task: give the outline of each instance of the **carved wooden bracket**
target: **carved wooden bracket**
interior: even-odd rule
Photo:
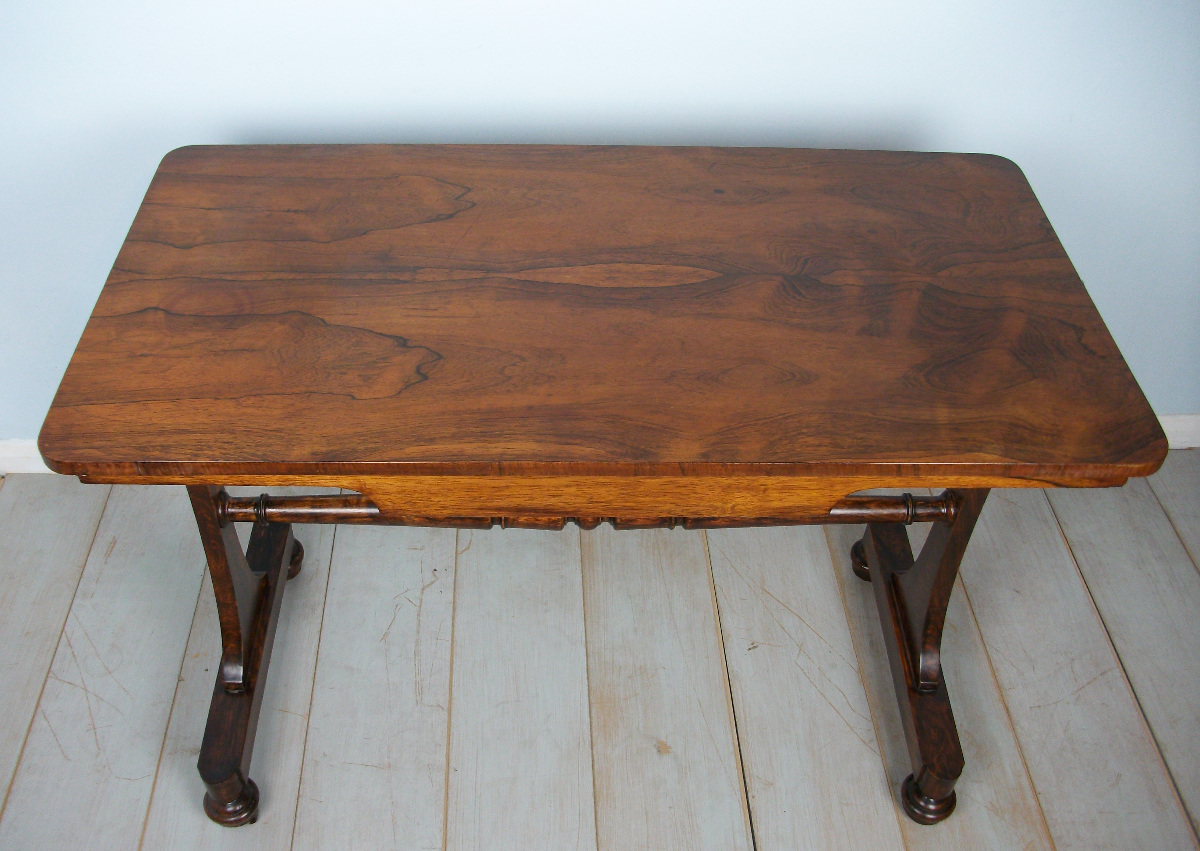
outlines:
[[[948,513],[948,520],[934,523],[919,556],[914,560],[906,530],[895,524],[870,523],[869,546],[874,546],[875,556],[868,555],[870,564],[888,564],[890,576],[889,599],[899,615],[898,622],[904,626],[904,646],[917,690],[923,692],[933,691],[942,678],[940,649],[947,607],[961,560],[987,494],[986,490],[947,491],[944,497],[953,507]]]
[[[217,603],[222,642],[222,658],[218,676],[226,690],[234,693],[245,691],[247,684],[246,651],[261,581],[251,570],[233,525],[222,518],[217,509],[219,501],[228,498],[223,489],[212,486],[187,486],[188,493],[200,532]]]

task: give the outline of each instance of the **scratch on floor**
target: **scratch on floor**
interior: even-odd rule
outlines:
[[[100,695],[77,683],[64,679],[51,671],[48,677],[64,685],[84,691],[101,702],[111,707],[119,714],[123,715],[121,708],[106,699]]]
[[[66,761],[70,762],[71,760],[62,745],[61,742],[47,716],[44,709],[39,709],[39,711],[45,721],[48,728],[61,753]]]
[[[399,602],[394,605],[392,616],[387,626],[379,639],[380,643],[384,642],[388,638],[391,629],[398,615],[399,608],[402,606]],[[406,596],[410,589],[406,588],[393,597],[393,600],[402,599],[412,605],[414,605],[411,600]]]
[[[1071,691],[1071,693],[1045,703],[1029,706],[1028,708],[1032,710],[1054,706],[1075,697],[1083,690],[1087,688],[1118,669],[1110,668],[1092,677]]]
[[[839,649],[833,645],[816,629],[806,620],[763,585],[760,585],[760,590],[768,597],[795,617],[836,656],[852,668],[857,669],[857,661],[852,661],[841,653]]]
[[[864,737],[829,697],[798,660],[793,660],[795,667],[812,686],[817,693],[846,725],[855,737],[874,753],[879,754],[877,743]],[[795,639],[774,613],[767,610],[768,616],[777,623],[780,629],[792,642],[796,648],[797,655],[807,659],[820,670],[820,664],[805,652],[801,643]],[[869,716],[857,711],[842,688],[826,677],[826,681],[840,694],[848,709],[857,717],[873,725],[873,721]]]
[[[757,589],[791,614],[807,627],[831,652],[853,669],[857,671],[858,667],[857,659],[851,659],[844,655],[838,648],[833,645],[817,630],[795,611],[769,590],[763,582],[751,583],[747,577],[738,568],[732,559],[727,558],[726,562],[730,570],[751,590]],[[772,619],[783,628],[781,622],[772,615]],[[789,638],[793,637],[789,633]]]
[[[83,634],[93,649],[96,660],[100,663],[114,683],[132,700],[132,696],[115,675],[113,671],[105,662],[97,645],[91,638],[79,617],[73,611],[71,615],[75,624]]]
[[[428,589],[438,582],[437,570],[433,569],[433,579],[422,585],[420,589],[416,615],[414,649],[414,692],[416,704],[420,705],[423,700],[422,655],[422,619],[425,596]]]
[[[746,649],[747,652],[755,650],[763,646],[779,648],[780,645],[768,642],[752,640]]]
[[[85,702],[91,725],[91,729],[95,741],[97,757],[102,754],[102,749],[99,742],[96,724],[90,700],[91,692],[86,685],[86,680],[70,639],[68,630],[63,630],[63,637],[67,644],[71,656],[80,675],[81,683],[81,687],[85,694]]]

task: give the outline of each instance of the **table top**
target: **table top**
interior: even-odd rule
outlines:
[[[1066,485],[1112,483],[1154,471],[1167,452],[1164,434],[1023,175],[1011,161],[991,155],[783,149],[511,146],[248,146],[179,148],[162,160],[46,418],[38,445],[52,469],[99,480],[221,481],[222,477],[468,475],[681,476],[759,474],[846,477],[1023,480]]]

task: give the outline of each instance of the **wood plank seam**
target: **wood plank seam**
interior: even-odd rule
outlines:
[[[1020,761],[1030,788],[1033,792],[1039,815],[1052,848],[1057,848],[1047,820],[1038,790],[1026,759],[1023,746],[1017,734],[1005,693],[996,674],[991,652],[986,643],[981,640],[989,674],[996,686],[996,691],[1000,696],[1005,718]],[[957,585],[957,591],[964,600],[971,622],[974,626],[976,632],[982,636],[970,597],[964,582],[960,579]]]
[[[1200,829],[1200,754],[1193,745],[1200,725],[1200,659],[1194,652],[1200,645],[1200,623],[1194,616],[1200,608],[1200,577],[1174,528],[1169,523],[1164,508],[1175,512],[1179,531],[1191,538],[1200,526],[1200,465],[1190,469],[1175,463],[1163,475],[1160,503],[1145,480],[1134,480],[1122,490],[1050,493],[1050,498],[1090,586],[1097,608],[1101,611],[1124,662],[1128,676],[1195,828]],[[1180,497],[1187,495],[1191,505],[1180,505]],[[1190,541],[1196,549],[1200,539]]]
[[[182,649],[179,666],[165,725],[163,729],[158,758],[156,762],[155,773],[142,822],[137,846],[140,850],[143,845],[158,784],[158,778],[162,763],[180,684],[183,676],[183,669],[186,662],[188,646],[185,640]],[[204,579],[208,572],[207,566],[201,575],[191,622],[194,625],[201,603],[201,596],[204,592],[205,586]]]
[[[38,713],[41,709],[42,698],[53,664],[53,654],[47,666],[34,710],[29,719],[12,775],[8,780],[3,799],[0,803],[0,821],[2,821],[7,807],[10,795],[24,755],[25,747],[31,729]],[[67,606],[59,631],[56,645],[62,641],[62,634],[70,615],[71,609],[89,557],[104,516],[111,493],[111,486],[104,499],[104,504],[97,516],[96,524],[91,537],[91,542],[83,556],[83,564],[79,571],[75,589],[72,593],[71,605]]]
[[[879,770],[886,778],[888,775],[888,767],[885,756],[886,744],[875,713],[868,702],[869,714],[876,741],[876,749],[880,762]],[[864,695],[868,694],[868,685],[863,675],[862,653],[858,631],[850,627],[849,632],[855,655],[856,669]],[[849,624],[851,623],[852,613],[848,604],[842,582],[836,580],[835,585],[842,604],[843,614]],[[829,536],[829,526],[823,528],[826,539],[826,544],[831,556],[830,562],[834,570],[839,569],[839,562],[832,556],[837,546]],[[904,846],[908,848],[903,827],[903,815],[899,807],[892,807],[898,826],[898,833]]]
[[[40,718],[29,732],[18,780],[13,786],[1,830],[5,841],[20,845],[134,847],[139,840],[161,752],[161,734],[171,708],[168,701],[175,692],[180,665],[180,645],[185,644],[203,573],[177,491],[124,487],[109,495],[100,525],[105,537],[95,537],[40,702]],[[153,618],[146,619],[147,602],[153,602]],[[69,800],[69,807],[54,805]]]
[[[305,727],[305,734],[300,756],[300,777],[296,787],[297,791],[292,824],[291,836],[289,842],[289,848],[293,847],[295,840],[295,831],[302,797],[300,792],[303,787],[303,776],[309,733],[311,726],[313,701],[315,695],[316,677],[316,664],[314,663],[312,683],[310,689],[308,718]],[[324,630],[325,617],[329,587],[331,581],[336,547],[338,526],[335,526],[332,535],[329,558],[330,564],[327,573],[320,618],[321,627],[318,632],[316,653],[318,661],[320,656],[321,640]]]
[[[461,531],[456,529],[454,547],[454,573],[451,606],[451,643],[449,651],[445,747],[445,762],[446,768],[444,782],[442,834],[441,850],[447,851],[448,843],[448,833],[449,797],[451,777],[451,729],[453,710],[453,697],[455,642],[457,620],[459,564]]]
[[[590,655],[588,651],[588,626],[585,583],[581,581],[581,602],[585,655],[585,680],[588,697],[588,719],[590,764],[592,777],[593,799],[593,824],[598,849],[600,844],[599,819],[597,797],[595,790],[598,788],[596,778],[595,738],[592,732],[595,728],[593,714],[593,706],[591,686]],[[583,568],[583,554],[584,550],[583,539],[584,528],[578,527],[578,532],[580,552],[580,570],[582,575]]]
[[[1130,682],[1125,663],[1112,637],[1108,626],[1092,595],[1091,589],[1076,557],[1070,541],[1064,530],[1053,505],[1045,491],[1041,491],[1040,496],[1046,501],[1072,563],[1087,593],[1088,601],[1104,631],[1107,642],[1121,670],[1121,679],[1135,703],[1142,726],[1155,746],[1154,750],[1161,768],[1170,781],[1176,804],[1184,815],[1184,820],[1192,833],[1194,841],[1200,844],[1200,838],[1184,804],[1176,779],[1166,762],[1158,739],[1145,714],[1140,697]]]
[[[310,689],[308,721],[306,725],[300,760],[300,777],[297,784],[297,792],[292,824],[292,829],[288,848],[294,847],[296,825],[298,821],[299,809],[302,798],[300,793],[303,788],[303,774],[306,763],[307,746],[311,727],[313,701],[315,694],[317,663],[320,657],[321,641],[324,631],[326,611],[336,549],[338,528],[335,524],[330,546],[329,561],[329,568],[327,572],[320,619],[320,627],[317,639],[316,658],[314,662],[312,683]],[[339,493],[346,493],[343,489]]]
[[[701,530],[705,559],[719,647],[721,654],[721,670],[733,736],[738,779],[742,792],[742,801],[752,849],[757,849],[757,836],[754,828],[753,813],[749,797],[749,788],[745,775],[740,732],[738,727],[737,714],[728,670],[729,666],[721,619],[719,601],[713,573],[711,552],[707,530]]]
[[[895,842],[909,848],[1015,847],[1030,848],[1055,848],[1039,801],[1029,778],[1028,765],[1019,749],[1007,705],[995,706],[1004,700],[970,603],[961,603],[955,615],[948,615],[947,630],[959,667],[970,644],[972,663],[969,668],[960,667],[948,677],[953,697],[962,701],[964,724],[982,734],[982,741],[969,733],[967,766],[971,781],[962,803],[973,805],[949,821],[954,827],[930,831],[898,816],[898,808],[892,807],[900,828]],[[890,678],[879,666],[881,648],[873,643],[879,626],[874,595],[850,572],[849,545],[861,528],[828,526],[824,530],[838,581],[839,595],[851,624],[854,654],[859,657],[859,677],[868,695],[876,688],[867,719],[873,723],[884,774],[893,792],[899,779],[908,769],[890,699],[879,703],[878,687],[885,686],[889,699],[892,691]],[[911,527],[911,546],[920,547],[929,531],[919,524]],[[966,584],[960,574],[953,594],[964,594]],[[987,693],[994,696],[984,705],[974,699]],[[964,563],[973,556],[969,547]]]
[[[1150,486],[1150,491],[1154,496],[1155,500],[1163,514],[1166,518],[1176,536],[1179,540],[1185,552],[1198,572],[1200,572],[1200,553],[1194,553],[1189,547],[1184,535],[1182,535],[1175,521],[1170,512],[1168,512],[1153,484],[1154,477],[1152,476],[1146,480]]]

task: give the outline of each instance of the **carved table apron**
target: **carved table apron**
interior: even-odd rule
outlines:
[[[990,155],[764,149],[512,146],[249,146],[183,148],[162,160],[42,426],[39,446],[49,467],[88,482],[186,485],[211,573],[220,619],[222,655],[199,761],[207,815],[226,826],[255,820],[259,793],[249,774],[253,742],[283,590],[303,560],[291,523],[363,523],[554,528],[610,522],[619,527],[867,523],[851,555],[856,574],[872,582],[913,767],[899,795],[908,816],[932,824],[951,814],[963,758],[940,664],[941,635],[954,579],[990,487],[1114,486],[1154,471],[1166,455],[1164,435],[1019,168]],[[353,493],[330,496],[237,498],[222,489],[229,485],[339,487]],[[915,558],[903,524],[934,524]],[[863,496],[878,488],[939,490],[941,495]],[[245,552],[231,524],[255,523]]]

